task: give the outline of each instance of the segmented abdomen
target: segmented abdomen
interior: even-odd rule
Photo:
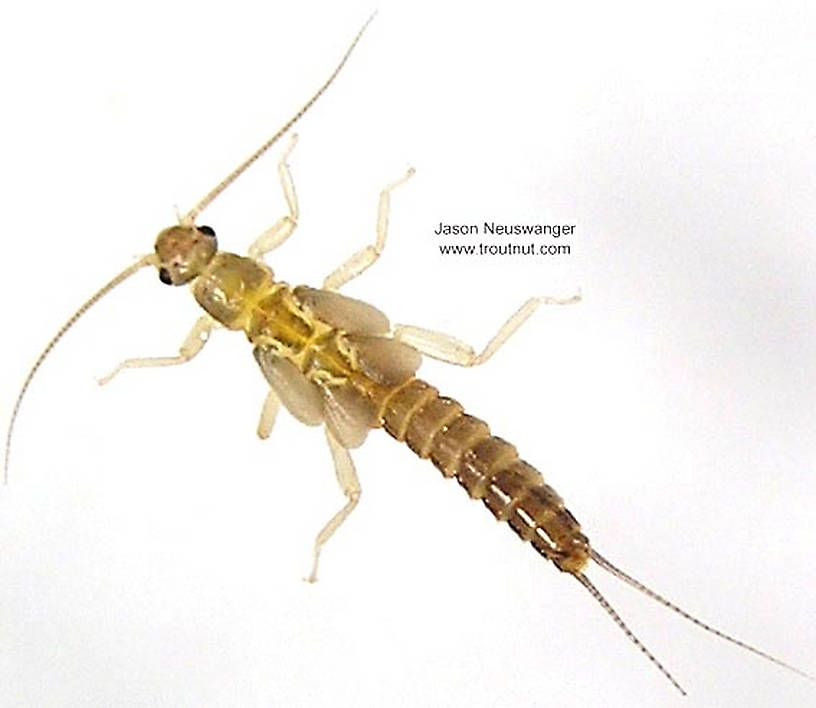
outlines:
[[[583,569],[589,558],[589,544],[579,525],[556,492],[546,484],[538,471],[519,457],[514,446],[491,434],[486,423],[465,413],[462,406],[453,399],[441,397],[436,389],[419,379],[412,379],[389,396],[383,405],[381,419],[386,431],[397,440],[404,442],[421,458],[429,458],[445,477],[456,477],[471,497],[482,501],[498,520],[506,521],[523,540],[530,542],[541,555],[555,563],[562,571],[575,573]]]

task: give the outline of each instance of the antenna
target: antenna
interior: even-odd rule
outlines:
[[[157,265],[158,259],[155,254],[149,254],[142,257],[136,262],[122,271],[97,291],[76,310],[60,328],[44,348],[27,375],[15,403],[6,436],[4,462],[4,485],[8,485],[8,474],[11,443],[14,427],[24,396],[34,376],[44,361],[57,343],[63,336],[82,316],[86,311],[109,292],[140,269],[150,265]]]
[[[366,29],[376,15],[376,10],[366,21],[358,32],[333,72],[323,84],[301,108],[270,138],[265,142],[242,163],[232,171],[193,207],[179,222],[183,225],[192,225],[199,214],[250,166],[258,159],[304,115],[332,83],[343,67]]]

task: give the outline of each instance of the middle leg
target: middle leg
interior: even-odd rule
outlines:
[[[274,389],[270,388],[265,399],[257,427],[256,431],[259,439],[266,439],[271,435],[281,404],[280,400]]]

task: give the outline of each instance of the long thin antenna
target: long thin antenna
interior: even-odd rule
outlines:
[[[295,115],[291,118],[270,138],[229,174],[186,214],[180,222],[184,225],[192,225],[197,217],[207,206],[251,165],[259,158],[306,113],[331,84],[345,64],[366,29],[376,15],[376,10],[367,20],[358,32],[333,72],[317,91],[299,110]]]
[[[608,572],[696,625],[704,630],[786,669],[812,681],[816,679],[805,672],[771,655],[729,635],[701,621],[615,566],[593,549],[590,554],[593,561]]]
[[[4,485],[8,485],[8,476],[11,442],[15,423],[25,394],[34,376],[55,345],[86,311],[110,291],[143,267],[157,264],[157,258],[155,254],[149,254],[142,257],[136,262],[121,272],[96,292],[77,309],[50,340],[37,359],[26,377],[16,401],[6,435],[4,462]]]
[[[683,696],[687,695],[686,692],[672,675],[638,638],[628,627],[616,611],[603,596],[597,588],[581,573],[573,573],[574,577],[582,584],[605,610],[613,620],[633,643],[645,654],[650,661],[677,689]]]

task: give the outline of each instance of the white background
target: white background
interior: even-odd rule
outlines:
[[[302,139],[290,161],[302,209],[301,228],[270,261],[281,279],[313,284],[372,237],[378,190],[413,164],[418,175],[394,195],[389,246],[378,265],[346,289],[401,321],[441,329],[480,345],[527,295],[584,292],[583,305],[542,310],[483,369],[463,370],[429,361],[421,374],[516,444],[562,494],[600,552],[703,618],[807,670],[816,670],[814,503],[816,248],[813,244],[816,140],[816,11],[806,2],[544,3],[480,10],[463,3],[385,3],[337,82],[298,127]],[[320,584],[305,585],[312,535],[342,502],[321,435],[282,416],[269,442],[253,438],[265,387],[242,337],[218,332],[197,361],[180,369],[128,372],[102,390],[93,381],[125,356],[172,354],[197,314],[191,297],[145,271],[103,302],[60,344],[33,384],[19,418],[8,488],[0,494],[0,703],[4,706],[806,706],[816,701],[814,685],[707,635],[593,568],[591,575],[624,617],[691,693],[684,702],[575,582],[559,574],[436,471],[377,431],[355,456],[364,488],[361,506],[325,551]],[[153,244],[154,235],[194,202],[293,112],[323,80],[372,8],[368,3],[143,3],[129,7],[81,1],[19,5],[5,16],[0,38],[4,101],[2,124],[3,259],[0,263],[5,333],[0,407],[6,419],[27,368],[52,332],[89,293]],[[442,258],[432,231],[441,222],[576,223],[570,257]],[[239,252],[284,209],[271,156],[248,173],[199,220],[216,228],[223,248]]]

